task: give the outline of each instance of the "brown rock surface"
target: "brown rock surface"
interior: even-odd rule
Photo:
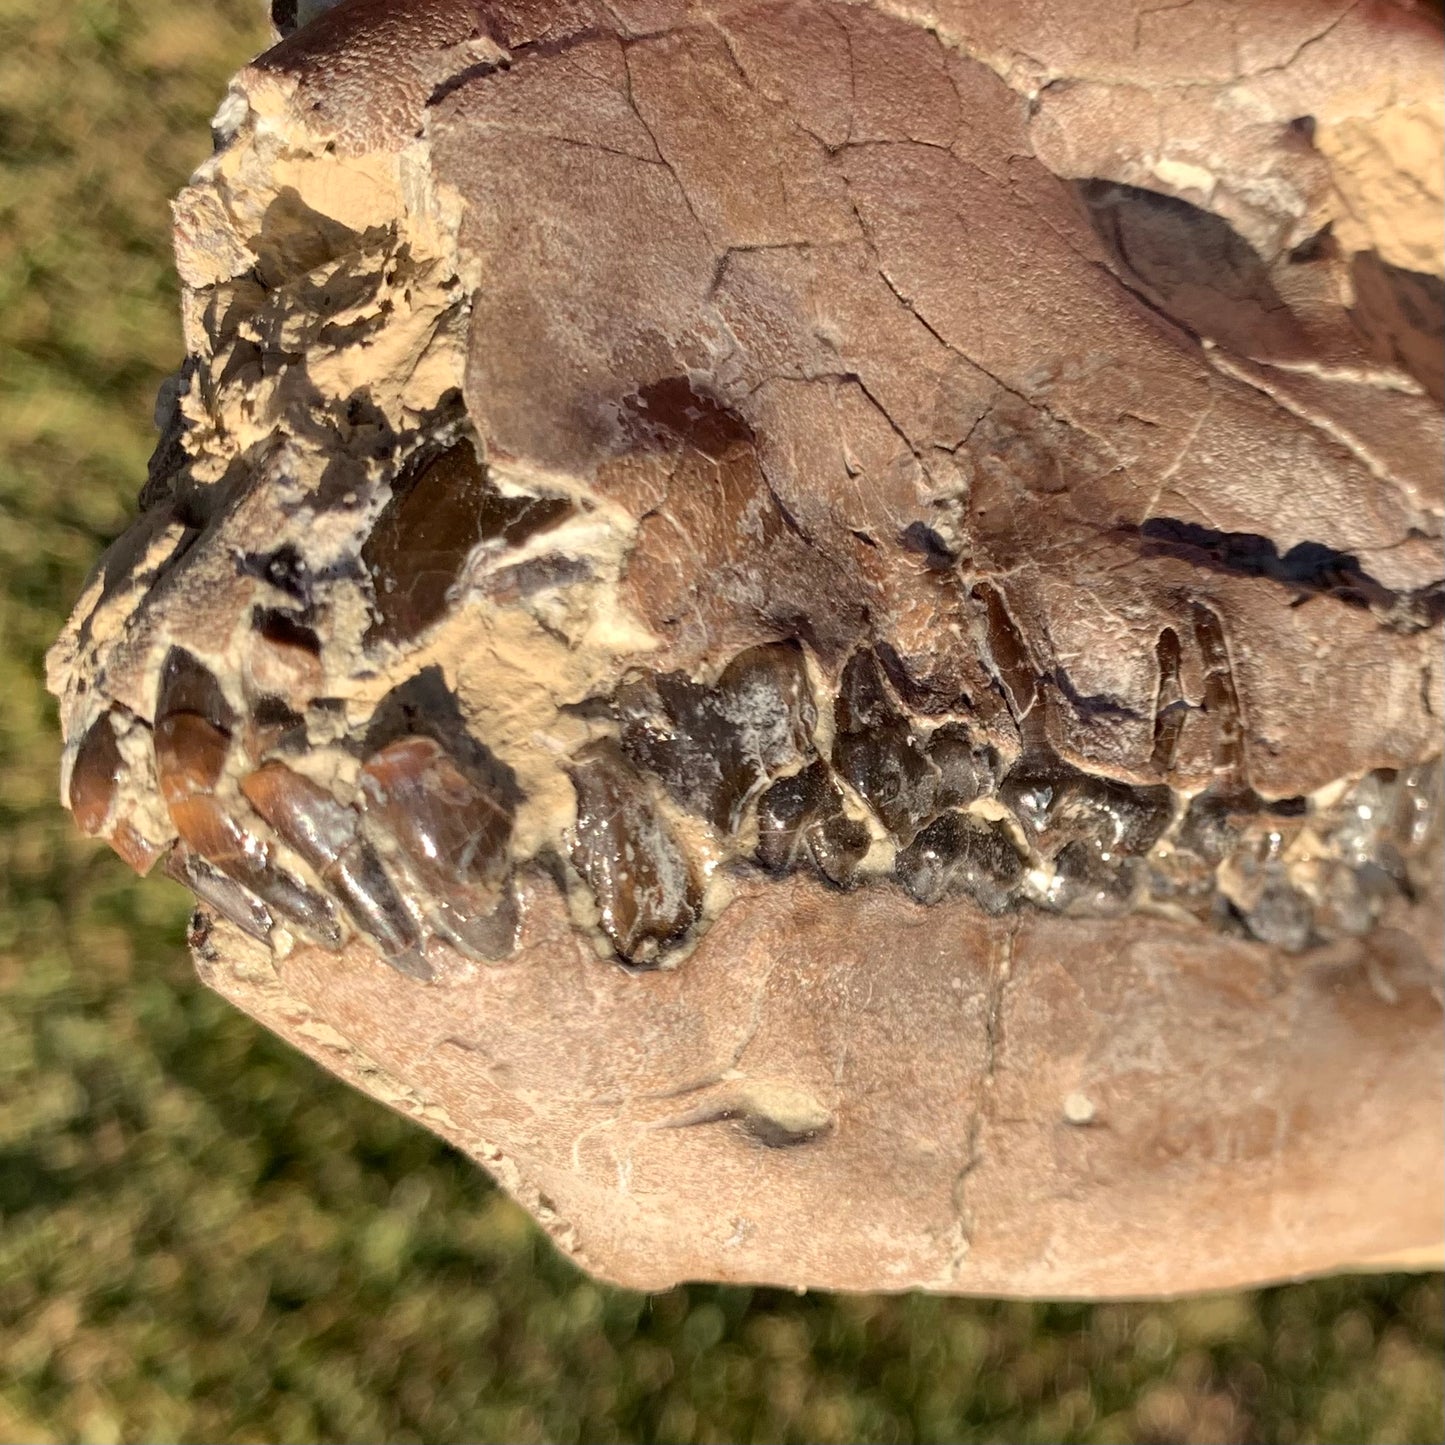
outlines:
[[[650,1289],[685,1278],[1049,1296],[1155,1295],[1441,1257],[1441,462],[1440,25],[1403,5],[845,5],[341,0],[242,72],[217,118],[219,148],[176,204],[188,361],[168,390],[141,518],[100,565],[52,657],[76,818],[141,868],[160,856],[202,899],[192,942],[205,981],[345,1078],[423,1121],[489,1167],[584,1267]]]

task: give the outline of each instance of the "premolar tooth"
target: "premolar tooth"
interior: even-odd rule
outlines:
[[[682,936],[698,918],[701,899],[697,879],[685,855],[652,804],[642,780],[610,739],[590,745],[575,761],[571,769],[578,811],[571,858],[596,898],[603,929],[621,957],[640,966],[654,963],[662,946]]]

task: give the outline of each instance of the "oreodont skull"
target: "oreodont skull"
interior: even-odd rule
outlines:
[[[1434,240],[1441,130],[1437,28],[1423,16],[1361,6],[1326,27],[1308,5],[1242,14],[1234,36],[1181,39],[1159,13],[1113,9],[1037,30],[1023,11],[956,0],[926,28],[892,5],[480,4],[346,0],[241,72],[217,120],[218,149],[176,205],[188,358],[168,390],[141,518],[100,565],[51,661],[67,737],[66,795],[80,823],[143,871],[159,860],[198,895],[193,944],[206,981],[333,1067],[485,1162],[584,1265],[653,1288],[686,1277],[1054,1295],[1167,1293],[1428,1254],[1439,1248],[1440,279]]]

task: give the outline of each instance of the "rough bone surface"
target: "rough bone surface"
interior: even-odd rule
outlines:
[[[1162,1294],[1439,1257],[1442,450],[1439,26],[1426,11],[1391,3],[1174,7],[946,4],[925,16],[893,3],[346,0],[274,11],[285,39],[238,76],[216,119],[217,148],[175,207],[188,357],[157,406],[161,435],[135,525],[101,561],[50,661],[67,741],[64,793],[79,823],[142,872],[158,864],[197,895],[191,943],[204,980],[333,1069],[467,1149],[589,1270],[651,1289],[685,1278],[1058,1296]]]

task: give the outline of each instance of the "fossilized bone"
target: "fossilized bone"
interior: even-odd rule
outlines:
[[[162,434],[136,524],[102,561],[52,657],[75,817],[142,872],[159,860],[199,898],[192,943],[205,980],[328,1065],[468,1149],[589,1269],[651,1287],[686,1277],[1057,1295],[1162,1293],[1438,1255],[1441,485],[1438,24],[1406,6],[1294,5],[1202,10],[771,3],[731,6],[343,1],[243,70],[216,119],[217,148],[175,207],[188,360],[162,396]]]

